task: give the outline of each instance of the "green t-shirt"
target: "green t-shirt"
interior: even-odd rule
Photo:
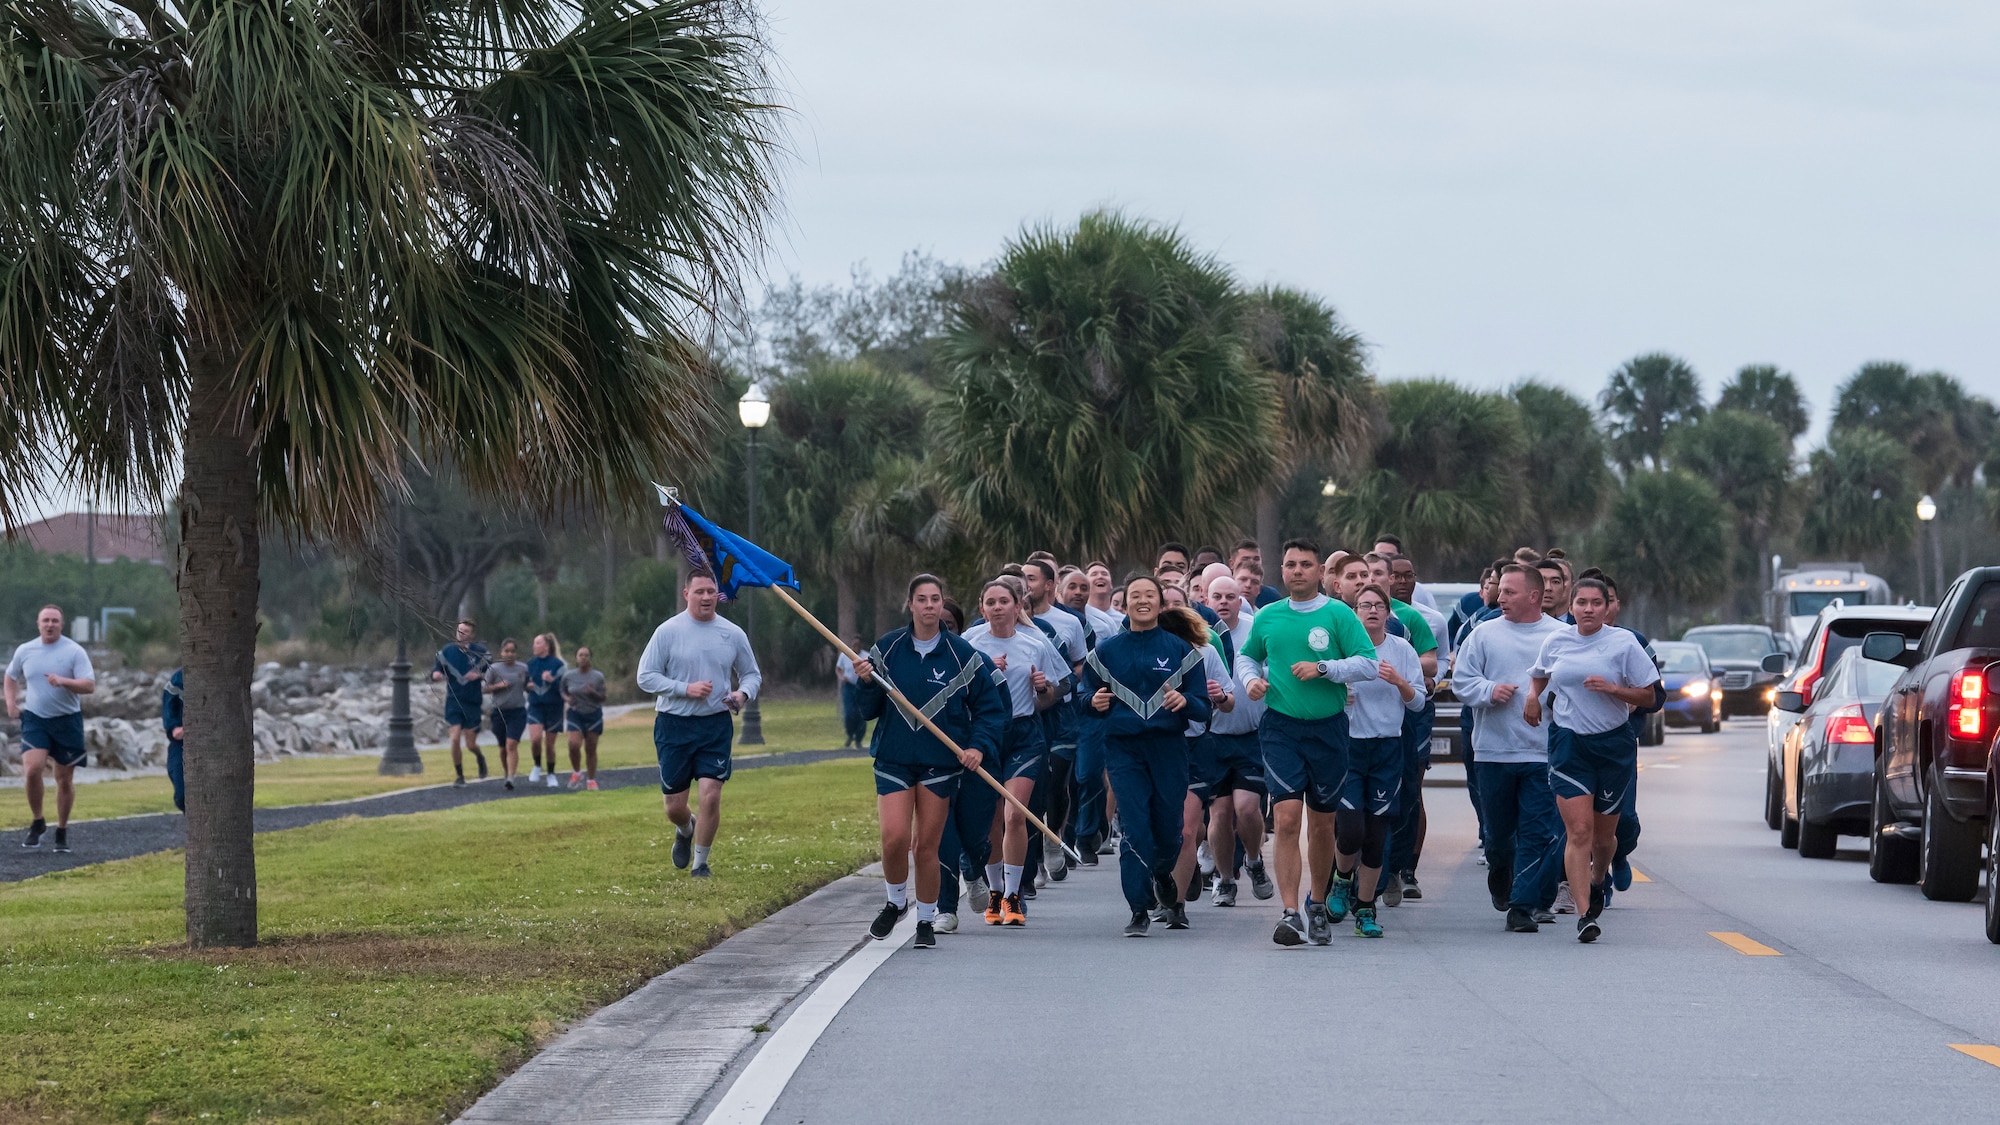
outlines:
[[[1322,677],[1301,681],[1292,674],[1291,667],[1299,661],[1333,661],[1358,656],[1377,659],[1377,653],[1358,617],[1343,601],[1330,598],[1316,609],[1300,612],[1287,601],[1278,601],[1257,611],[1241,654],[1266,665],[1269,689],[1264,702],[1272,709],[1294,719],[1309,721],[1330,718],[1346,709],[1347,685]]]
[[[1407,603],[1391,598],[1391,611],[1408,632],[1408,641],[1419,656],[1437,650],[1438,641],[1423,614]]]

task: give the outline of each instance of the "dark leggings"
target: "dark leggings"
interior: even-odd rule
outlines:
[[[1343,808],[1336,811],[1335,820],[1336,849],[1343,854],[1352,855],[1358,852],[1360,866],[1375,869],[1381,868],[1392,817]]]

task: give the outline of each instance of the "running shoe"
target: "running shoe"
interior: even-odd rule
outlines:
[[[1496,911],[1508,911],[1511,892],[1511,880],[1507,873],[1490,867],[1486,878],[1490,898]]]
[[[1377,919],[1377,911],[1373,906],[1363,906],[1355,907],[1353,931],[1358,936],[1368,938],[1380,938],[1384,936],[1384,931]]]
[[[1101,842],[1096,850],[1097,856],[1108,856],[1117,854],[1119,841],[1114,834]]]
[[[1253,895],[1257,900],[1269,900],[1275,893],[1275,885],[1262,861],[1248,865],[1248,871],[1251,879]]]
[[[1384,871],[1378,880],[1378,893],[1381,904],[1387,907],[1400,907],[1403,895],[1400,877],[1394,872]]]
[[[1020,892],[1021,897],[1025,900],[1035,900],[1038,896],[1038,891],[1035,881],[1030,879],[1024,879]]]
[[[1171,872],[1154,874],[1152,885],[1157,904],[1163,907],[1168,907],[1180,900],[1179,889]]]
[[[1186,930],[1190,928],[1190,921],[1186,910],[1185,903],[1177,903],[1169,909],[1166,927],[1170,930]]]
[[[1164,923],[1169,919],[1170,908],[1166,906],[1157,904],[1148,910],[1149,917],[1153,922]]]
[[[53,836],[53,852],[60,854],[65,854],[71,851],[68,840],[66,827],[56,827]]]
[[[1123,931],[1124,935],[1128,937],[1145,937],[1150,929],[1151,920],[1147,912],[1143,910],[1134,910]]]
[[[872,939],[879,940],[888,937],[896,925],[908,911],[908,906],[898,906],[892,902],[885,902],[878,915],[869,926],[869,935]]]
[[[585,784],[586,791],[599,791],[599,784],[596,779],[589,779]]]
[[[987,900],[990,891],[982,875],[974,879],[964,887],[964,898],[971,902],[976,903]]]
[[[1191,875],[1188,883],[1181,896],[1181,901],[1185,902],[1198,900],[1205,884],[1200,872],[1197,871]]]
[[[483,780],[487,779],[489,775],[488,766],[486,761],[482,754],[475,750],[473,754],[477,762],[478,768],[478,772],[477,776],[479,780]]]
[[[984,920],[986,924],[993,926],[1001,925],[1003,920],[1003,894],[998,891],[990,891],[989,896],[989,902],[984,914]]]
[[[1489,865],[1488,860],[1482,850],[1475,858],[1475,863],[1479,866],[1485,867]]]
[[[547,788],[560,788],[560,784],[556,773],[552,770],[545,775],[545,784]]]
[[[913,948],[923,949],[935,947],[936,943],[934,923],[926,921],[920,921],[916,923],[913,941]]]
[[[1608,903],[1608,884],[1601,883],[1591,886],[1588,909],[1584,916],[1587,920],[1594,920],[1600,917]]]
[[[452,784],[454,787],[459,788],[465,787],[467,783],[463,774],[458,774]]]
[[[1197,851],[1197,866],[1200,873],[1205,876],[1215,873],[1217,866],[1207,840],[1198,842]]]
[[[1294,910],[1285,910],[1273,934],[1273,939],[1276,944],[1288,947],[1297,947],[1307,942],[1306,925],[1298,912]]]
[[[1044,852],[1045,860],[1044,867],[1049,880],[1062,882],[1066,877],[1068,865],[1067,855],[1061,847],[1047,845]]]
[[[1079,842],[1078,849],[1081,865],[1085,867],[1095,867],[1099,865],[1099,855],[1094,844],[1087,844]]]
[[[1017,894],[1006,896],[1002,901],[1002,917],[1001,924],[1005,926],[1024,926],[1026,921],[1025,912],[1021,896]]]
[[[945,934],[955,934],[958,929],[958,915],[954,912],[944,912],[937,915],[934,925],[934,932]]]
[[[42,836],[46,833],[46,824],[44,820],[38,819],[33,822],[21,844],[25,848],[39,848]]]
[[[1217,907],[1232,907],[1236,904],[1237,892],[1237,883],[1227,881],[1218,881],[1215,885],[1211,895],[1211,905]]]
[[[692,841],[694,837],[694,821],[691,816],[684,829],[677,825],[671,853],[671,858],[674,868],[685,869],[690,863],[692,852]]]
[[[690,871],[690,876],[697,879],[707,879],[712,877],[712,873],[710,868],[705,862],[703,864],[696,866]]]
[[[1577,940],[1581,943],[1593,943],[1601,934],[1601,926],[1595,918],[1586,917],[1579,920],[1577,932]]]
[[[1515,907],[1508,910],[1505,925],[1506,932],[1531,933],[1538,932],[1539,928],[1538,920],[1524,908]]]
[[[1350,910],[1354,909],[1354,897],[1355,879],[1353,875],[1341,875],[1336,871],[1331,889],[1325,907],[1331,923],[1339,923],[1345,919]]]
[[[539,784],[542,778],[543,772],[541,767],[538,763],[531,770],[528,780],[529,785]]]
[[[1404,871],[1402,875],[1402,898],[1419,901],[1423,896],[1414,871]]]
[[[1627,857],[1619,856],[1614,858],[1612,871],[1613,885],[1618,892],[1624,892],[1629,890],[1633,882],[1632,868]]]
[[[1555,920],[1555,916],[1552,911],[1538,909],[1532,912],[1532,917],[1535,922],[1539,924],[1552,924]]]
[[[584,775],[579,771],[572,771],[569,780],[569,788],[572,790],[578,790],[582,788],[585,780]]]
[[[1326,912],[1325,904],[1313,902],[1308,896],[1305,906],[1305,913],[1308,929],[1309,940],[1316,945],[1330,945],[1332,933],[1332,923]]]
[[[1573,914],[1577,912],[1575,901],[1572,896],[1568,882],[1565,881],[1559,884],[1558,891],[1551,911],[1556,914]]]
[[[514,790],[516,787],[512,778],[510,777],[504,780],[504,788],[510,791]]]

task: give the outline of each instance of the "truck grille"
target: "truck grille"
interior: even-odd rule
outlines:
[[[1730,671],[1724,673],[1720,679],[1720,685],[1723,690],[1741,690],[1749,688],[1752,684],[1753,678],[1753,673],[1746,671]]]

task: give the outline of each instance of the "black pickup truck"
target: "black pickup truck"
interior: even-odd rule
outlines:
[[[2000,718],[2000,696],[1992,677],[2000,671],[2000,566],[1969,569],[1952,584],[1920,639],[1912,646],[1901,633],[1870,633],[1863,641],[1864,657],[1905,667],[1879,711],[1868,871],[1878,883],[1917,883],[1927,899],[1965,902],[1977,894],[1982,870],[1982,846],[2000,825],[1994,806],[1997,792],[1992,748]],[[2000,942],[1995,905],[1988,903],[1988,936]]]

